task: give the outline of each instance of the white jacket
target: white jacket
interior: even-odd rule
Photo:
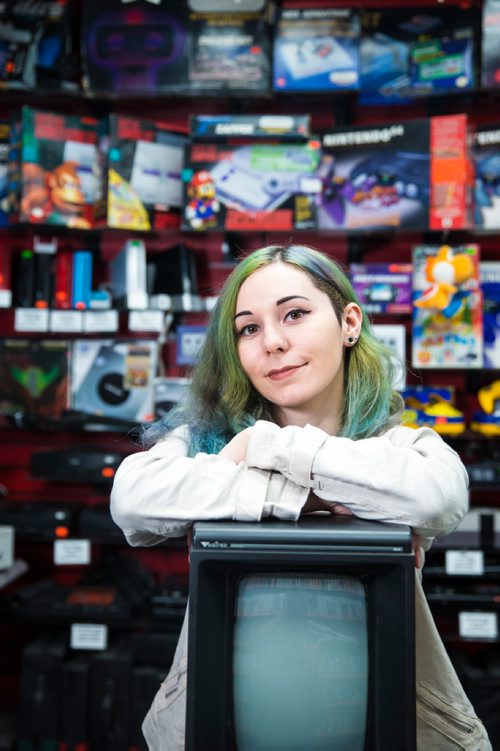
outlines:
[[[314,426],[281,428],[270,422],[258,421],[252,430],[245,462],[237,464],[221,456],[200,453],[191,459],[187,455],[187,429],[179,428],[147,451],[133,454],[125,459],[117,471],[111,495],[111,514],[131,545],[151,546],[165,539],[187,534],[194,520],[230,519],[253,522],[269,515],[296,521],[311,489],[322,499],[341,503],[361,518],[408,524],[419,534],[423,551],[429,549],[435,536],[453,531],[468,507],[468,476],[458,455],[432,429],[395,427],[380,436],[356,441],[329,435]],[[464,693],[436,629],[417,575],[416,601],[417,749],[483,751],[491,749],[485,730]],[[185,701],[187,662],[187,624],[185,620],[172,668],[158,693],[143,726],[150,751],[182,751],[184,747]]]

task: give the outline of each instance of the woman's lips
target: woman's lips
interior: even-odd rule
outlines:
[[[284,379],[302,367],[304,365],[298,365],[296,366],[290,366],[280,369],[272,370],[268,372],[267,377],[274,381],[278,381]]]

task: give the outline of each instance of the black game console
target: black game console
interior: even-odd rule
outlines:
[[[108,483],[112,482],[116,470],[122,461],[125,455],[119,452],[105,448],[85,446],[72,446],[67,448],[63,448],[47,451],[33,452],[31,460],[31,472],[34,477],[47,480],[54,481],[96,483]]]

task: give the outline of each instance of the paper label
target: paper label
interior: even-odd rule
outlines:
[[[78,623],[71,624],[70,641],[70,646],[72,649],[91,650],[106,650],[108,642],[108,627],[104,624]]]
[[[15,312],[14,325],[15,331],[38,332],[44,332],[48,331],[49,317],[49,312],[47,309],[27,308],[16,308]]]
[[[469,551],[463,550],[447,550],[445,554],[445,570],[447,575],[469,575],[473,576],[477,575],[482,576],[484,573],[484,553],[480,550]]]
[[[459,612],[459,634],[461,638],[498,639],[498,627],[497,614],[489,612]]]
[[[54,542],[54,563],[57,565],[86,565],[90,564],[91,558],[91,545],[90,540],[82,539],[59,539]]]

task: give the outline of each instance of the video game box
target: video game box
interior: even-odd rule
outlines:
[[[206,135],[194,137],[188,148],[185,173],[183,223],[184,230],[239,230],[254,229],[283,230],[316,228],[316,203],[321,184],[316,174],[321,160],[321,145],[319,139],[309,135],[308,121],[293,117],[241,116],[216,122],[212,119],[197,118],[192,121],[192,129],[195,135],[205,126]]]
[[[442,229],[463,228],[471,225],[472,167],[468,146],[468,127],[466,115],[451,115],[377,125],[336,128],[322,135],[323,156],[317,174],[323,185],[318,200],[318,225],[320,229],[360,230],[369,228]]]

